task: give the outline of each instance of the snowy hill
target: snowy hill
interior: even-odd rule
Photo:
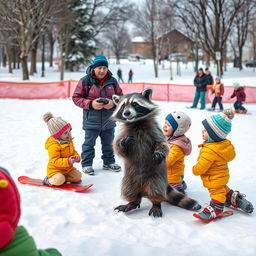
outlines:
[[[191,215],[194,213],[165,203],[162,204],[163,218],[148,217],[148,212],[152,204],[147,199],[143,199],[140,209],[126,214],[118,213],[112,209],[125,201],[120,198],[120,186],[123,172],[117,173],[102,170],[101,149],[100,141],[97,141],[94,165],[96,176],[83,175],[83,184],[94,183],[93,187],[87,193],[79,193],[22,185],[17,183],[21,195],[22,205],[22,215],[20,224],[25,226],[33,236],[39,248],[54,247],[61,251],[64,256],[136,256],[171,255],[182,256],[195,255],[218,256],[256,256],[256,220],[255,213],[248,215],[235,210],[233,216],[208,224],[202,223]],[[16,181],[18,176],[23,175],[41,178],[45,176],[48,156],[43,144],[49,135],[47,127],[42,118],[45,112],[50,111],[57,116],[61,116],[72,124],[75,148],[80,152],[84,137],[84,133],[82,129],[82,110],[75,106],[70,99],[60,100],[28,100],[0,99],[1,131],[0,136],[0,165],[8,169]],[[256,208],[256,180],[254,159],[256,159],[255,143],[256,137],[254,130],[256,122],[256,104],[246,104],[249,115],[238,115],[234,117],[232,130],[228,137],[236,148],[237,157],[229,164],[231,177],[228,185],[246,195]],[[199,151],[197,145],[202,142],[201,134],[202,128],[201,121],[212,113],[209,112],[185,108],[190,103],[168,102],[156,102],[160,107],[159,123],[162,127],[166,115],[172,110],[183,110],[192,118],[192,126],[186,135],[191,139],[193,147],[192,154],[185,159],[185,179],[188,185],[187,194],[202,204],[209,203],[208,191],[203,187],[200,178],[192,175],[192,167],[196,162]],[[135,77],[141,72],[146,79],[152,73],[143,72],[144,68],[150,72],[148,65],[134,64]],[[7,80],[9,75],[0,69],[1,80]],[[58,80],[57,74],[52,72],[47,79],[54,78]],[[128,70],[131,66],[124,63],[121,67]],[[123,167],[122,159],[117,158],[117,162]],[[11,78],[19,80],[16,73]],[[114,75],[116,66],[111,65]],[[250,77],[251,84],[256,82]],[[226,76],[231,81],[233,76]],[[81,170],[80,164],[75,165]],[[120,127],[118,123],[116,134]],[[223,104],[226,109],[230,106]],[[176,78],[181,82],[185,80]],[[243,80],[242,76],[238,79]]]

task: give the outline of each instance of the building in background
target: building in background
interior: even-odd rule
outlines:
[[[160,56],[165,57],[170,55],[171,54],[178,53],[183,55],[189,58],[193,50],[194,45],[194,41],[176,29],[174,29],[158,38],[160,42],[161,47],[160,52]],[[150,42],[145,39],[142,37],[135,37],[132,41],[132,54],[134,54],[139,56],[143,56],[148,58],[152,58],[152,52]]]

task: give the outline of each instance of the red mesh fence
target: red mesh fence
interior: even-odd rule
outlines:
[[[30,99],[52,99],[67,98],[72,96],[78,82],[79,81],[70,80],[68,81],[54,82],[40,83],[26,82],[22,83],[12,82],[8,82],[0,81],[0,98],[7,98]],[[120,85],[123,90],[124,94],[135,92],[140,92],[146,88],[153,88],[153,99],[159,101],[171,101],[188,102],[192,102],[194,97],[195,91],[195,87],[192,85],[162,84],[145,83],[120,83]],[[245,86],[246,98],[246,103],[256,103],[256,87]],[[224,86],[225,92],[223,98],[223,103],[231,102],[235,102],[235,98],[228,102],[227,99],[232,93],[234,89],[230,86]],[[211,102],[214,96],[211,93],[211,88],[207,88],[206,102]]]

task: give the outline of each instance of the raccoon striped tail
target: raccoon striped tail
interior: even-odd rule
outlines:
[[[201,209],[201,205],[196,202],[195,200],[188,197],[182,193],[176,190],[169,186],[168,185],[167,192],[167,202],[171,203],[170,204],[178,206],[185,209],[192,210],[197,210]]]

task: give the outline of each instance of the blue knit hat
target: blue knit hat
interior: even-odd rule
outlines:
[[[225,140],[228,134],[230,133],[232,125],[231,124],[231,120],[233,119],[234,115],[233,111],[231,110],[225,110],[224,113],[216,115],[213,115],[206,119],[202,121],[203,125],[208,133],[209,137],[208,142],[216,142],[220,141]]]
[[[108,62],[107,58],[103,55],[98,55],[100,56],[96,56],[93,62],[93,68],[100,67],[98,66],[103,66],[108,67]]]

